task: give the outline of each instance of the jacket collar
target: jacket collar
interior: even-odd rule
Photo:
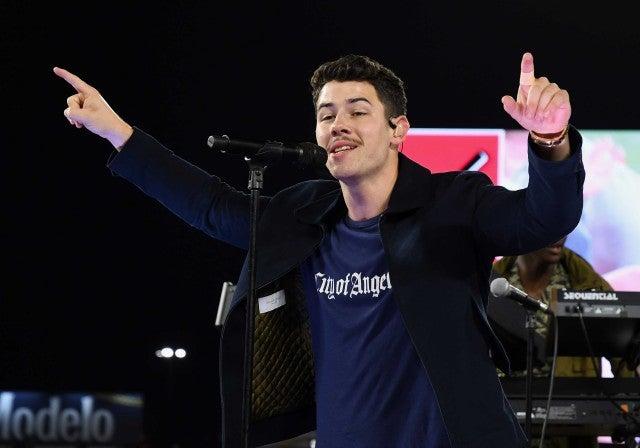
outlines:
[[[431,189],[432,176],[430,171],[407,157],[407,156],[399,152],[398,177],[392,191],[388,208],[384,213],[400,213],[425,206],[425,197]],[[296,216],[303,222],[313,224],[318,224],[322,222],[334,222],[341,218],[347,210],[338,182],[331,184],[319,198],[299,208],[295,211]]]
[[[302,206],[293,212],[301,222],[309,224],[319,224],[323,222],[335,222],[346,213],[347,209],[341,191],[340,186],[338,182],[333,182],[333,186],[318,198]]]
[[[404,212],[425,206],[427,197],[432,195],[432,184],[433,178],[430,170],[415,162],[402,153],[399,153],[399,171],[397,179],[391,194],[389,205],[386,213],[400,213]]]

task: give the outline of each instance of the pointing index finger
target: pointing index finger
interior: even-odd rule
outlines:
[[[53,70],[56,75],[60,77],[66,81],[79,93],[83,93],[87,91],[89,87],[89,85],[85,83],[82,79],[70,72],[64,69],[55,66]]]
[[[523,55],[521,63],[520,82],[519,80],[520,86],[528,86],[532,85],[535,79],[534,71],[533,56],[528,52]]]

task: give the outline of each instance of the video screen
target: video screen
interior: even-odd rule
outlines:
[[[583,159],[586,171],[583,214],[577,227],[568,237],[566,246],[583,256],[617,291],[640,291],[640,130],[580,130],[583,137]],[[497,184],[513,189],[524,188],[528,183],[527,162],[527,130],[412,128],[401,149],[404,154],[435,172],[454,170],[475,170],[484,172]]]

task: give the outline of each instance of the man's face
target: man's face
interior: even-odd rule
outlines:
[[[388,162],[390,158],[397,158],[397,151],[391,149],[393,137],[393,130],[388,123],[388,118],[375,90],[371,83],[354,81],[342,82],[333,81],[326,84],[321,90],[316,106],[316,135],[317,143],[328,151],[327,167],[335,178],[348,184],[361,182],[394,169],[396,165]]]

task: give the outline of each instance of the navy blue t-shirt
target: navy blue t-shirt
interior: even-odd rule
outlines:
[[[393,447],[450,448],[439,407],[430,382],[420,362],[404,325],[392,292],[392,286],[378,228],[379,217],[363,221],[352,221],[346,216],[330,233],[316,252],[302,266],[311,325],[316,371],[317,426],[316,435],[317,448],[388,448]]]

